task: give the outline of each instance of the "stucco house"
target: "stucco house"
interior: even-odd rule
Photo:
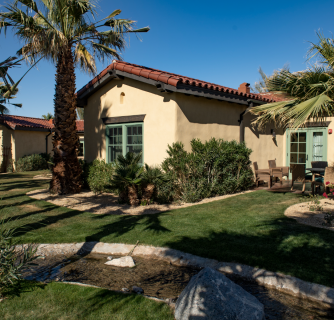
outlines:
[[[52,120],[48,120],[37,118],[9,115],[0,115],[0,163],[4,171],[6,167],[6,163],[10,159],[16,160],[25,155],[44,153],[52,153],[52,130],[54,126]],[[80,145],[82,152],[81,156],[83,157],[84,131],[84,120],[77,120],[77,128]]]
[[[305,163],[306,167],[314,160],[334,160],[333,136],[330,131],[334,129],[333,118],[323,123],[310,122],[305,128],[296,131],[277,129],[268,125],[263,133],[251,127],[254,116],[245,111],[254,106],[278,100],[278,98],[268,93],[262,94],[252,94],[248,83],[242,83],[238,90],[191,78],[142,66],[114,60],[108,67],[77,92],[78,106],[84,108],[85,126],[85,158],[88,162],[98,158],[109,162],[114,160],[118,154],[125,154],[129,151],[143,152],[143,161],[151,165],[161,163],[166,156],[167,145],[178,141],[182,141],[188,151],[190,147],[190,141],[194,138],[208,140],[212,137],[228,140],[244,141],[248,147],[252,149],[251,160],[257,161],[260,168],[268,168],[268,160],[276,159],[277,165],[290,165],[290,163]]]

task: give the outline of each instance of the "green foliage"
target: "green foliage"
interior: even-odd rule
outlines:
[[[323,207],[319,199],[319,197],[318,195],[314,195],[310,194],[309,197],[310,198],[309,209],[311,211],[323,211]]]
[[[167,151],[168,156],[162,164],[162,168],[165,172],[169,181],[158,188],[158,198],[169,201],[173,200],[175,201],[179,200],[187,202],[195,202],[207,197],[232,193],[248,189],[253,183],[253,174],[250,168],[250,162],[249,158],[251,150],[247,148],[244,143],[239,144],[235,141],[230,142],[214,138],[203,143],[198,139],[191,140],[191,152],[185,152],[183,144],[179,142],[169,146]]]
[[[49,163],[51,160],[51,156],[48,154],[42,153],[40,154],[35,154],[23,156],[23,157],[18,159],[15,164],[16,170],[16,172],[33,171],[48,169],[49,167]]]
[[[110,179],[114,172],[115,168],[114,163],[107,163],[103,160],[97,160],[92,161],[92,164],[88,165],[84,162],[82,165],[84,169],[83,174],[84,184],[87,183],[90,189],[97,194],[110,191],[109,186]]]
[[[11,229],[7,228],[3,220],[0,224],[0,298],[6,289],[11,288],[18,284],[22,280],[22,272],[28,268],[32,265],[32,261],[36,259],[35,252],[36,254],[37,247],[31,244],[20,247],[22,248],[15,247],[15,244],[13,240],[15,231],[15,229]]]
[[[289,126],[295,128],[301,127],[308,121],[322,121],[327,117],[333,116],[334,112],[334,39],[325,38],[322,34],[318,34],[319,44],[312,44],[309,54],[310,58],[316,57],[320,59],[320,67],[318,62],[308,69],[300,72],[292,72],[285,66],[281,70],[277,70],[270,76],[265,79],[265,88],[276,95],[282,97],[285,101],[275,102],[254,107],[249,111],[258,116],[253,123],[263,130],[267,123],[273,121],[277,127],[285,127]]]
[[[46,115],[42,115],[42,118],[46,120],[49,120],[54,119],[54,115],[48,112]]]

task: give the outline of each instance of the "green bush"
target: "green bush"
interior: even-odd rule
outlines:
[[[114,172],[115,168],[114,163],[107,163],[103,160],[95,160],[90,164],[88,165],[84,163],[83,165],[84,169],[83,174],[84,185],[86,180],[89,188],[91,190],[97,194],[104,192],[109,192],[111,191],[109,187],[110,185],[110,180]]]
[[[22,279],[22,272],[30,267],[33,263],[36,258],[35,254],[37,250],[37,246],[30,244],[23,246],[20,248],[15,248],[15,244],[13,240],[15,229],[10,229],[6,228],[5,222],[1,220],[0,225],[0,298],[8,291],[18,285]]]
[[[180,200],[186,202],[194,202],[199,201],[203,198],[233,193],[249,189],[253,184],[253,173],[250,167],[250,161],[249,157],[252,151],[246,147],[244,143],[231,142],[213,138],[203,143],[198,139],[191,140],[191,152],[185,152],[183,144],[179,142],[169,146],[167,151],[168,157],[162,162],[162,168],[165,172],[169,181],[166,185],[158,187],[158,199],[169,201],[175,201]]]
[[[34,154],[23,156],[24,157],[18,159],[15,164],[16,172],[33,171],[48,169],[49,168],[49,164],[48,163],[51,159],[50,155],[45,154],[41,153],[43,154]]]

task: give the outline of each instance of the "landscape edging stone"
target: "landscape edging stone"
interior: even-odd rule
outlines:
[[[201,268],[210,267],[226,274],[232,274],[248,280],[252,280],[261,285],[273,288],[288,294],[302,298],[306,298],[317,302],[324,303],[334,306],[334,289],[323,285],[307,282],[298,278],[249,266],[236,263],[219,262],[213,259],[204,258],[177,250],[168,248],[139,245],[135,247],[133,245],[117,243],[89,242],[83,242],[79,243],[47,244],[39,244],[36,254],[44,256],[52,254],[83,253],[94,253],[116,255],[127,255],[133,249],[132,256],[148,256],[171,263],[178,266],[184,266]]]

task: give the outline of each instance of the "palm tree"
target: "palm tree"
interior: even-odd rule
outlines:
[[[274,122],[276,126],[297,128],[306,124],[309,120],[318,121],[323,121],[327,117],[334,115],[334,39],[325,38],[319,33],[319,44],[312,44],[309,54],[309,59],[316,57],[321,57],[320,65],[315,63],[311,68],[304,71],[296,72],[291,72],[287,67],[277,71],[265,81],[266,88],[282,100],[277,102],[261,105],[253,108],[249,111],[258,116],[253,123],[260,128],[265,127],[268,122]]]
[[[4,6],[7,11],[0,13],[0,29],[5,31],[9,27],[13,28],[17,37],[26,44],[21,50],[24,57],[31,57],[32,61],[41,56],[56,64],[56,84],[54,102],[55,116],[54,120],[55,132],[53,138],[54,163],[50,191],[61,194],[74,193],[81,191],[81,168],[77,158],[78,142],[76,131],[76,113],[75,74],[74,69],[76,65],[88,73],[95,74],[96,70],[95,59],[114,58],[120,59],[120,52],[124,49],[126,42],[125,35],[132,32],[147,32],[149,27],[133,30],[135,21],[115,18],[122,10],[116,10],[103,19],[96,22],[95,1],[91,0],[12,0],[12,3]]]
[[[46,115],[42,115],[42,118],[46,120],[50,120],[55,118],[54,117],[52,114],[48,112]]]
[[[16,57],[10,57],[0,63],[0,78],[4,81],[0,83],[0,114],[5,114],[9,113],[9,110],[5,104],[12,105],[18,107],[22,107],[22,104],[13,104],[8,101],[15,98],[14,94],[15,95],[18,91],[17,86],[23,77],[15,84],[13,80],[9,75],[8,70],[13,67],[20,65],[20,60]]]

